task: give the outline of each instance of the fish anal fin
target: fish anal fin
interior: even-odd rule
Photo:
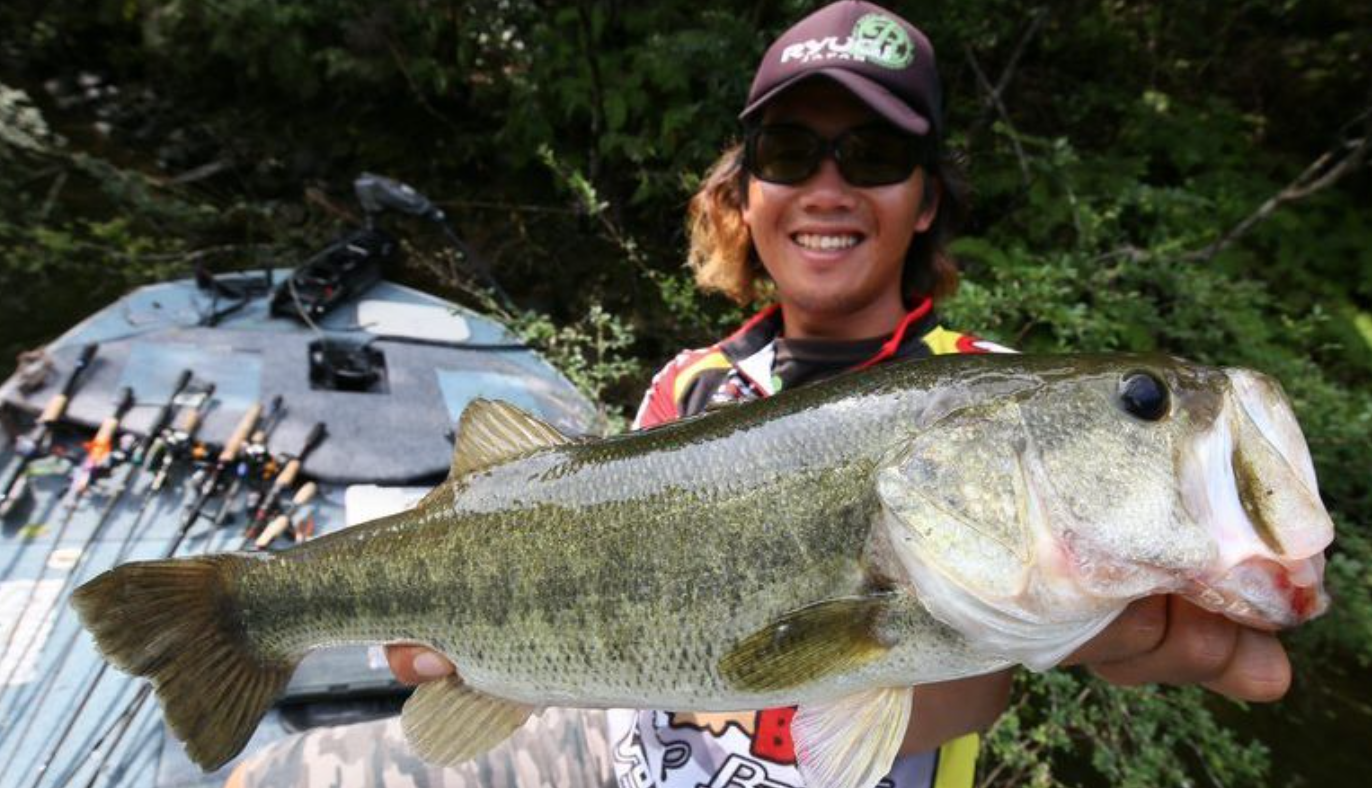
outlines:
[[[475,399],[467,406],[460,418],[452,465],[449,478],[454,479],[541,449],[572,443],[570,438],[551,425],[506,402],[482,399]]]
[[[890,771],[906,732],[910,718],[913,692],[908,686],[866,690],[828,702],[805,704],[798,709],[791,726],[798,767],[805,785],[815,788],[867,788],[874,785]]]
[[[873,594],[828,600],[793,611],[743,639],[720,660],[720,673],[738,689],[761,692],[782,690],[804,685],[829,675],[853,670],[880,658],[891,648],[881,637],[881,620],[894,594]]]
[[[407,742],[414,752],[427,762],[447,766],[456,766],[484,753],[502,742],[519,729],[538,708],[486,694],[471,688],[458,677],[451,676],[422,684],[406,702],[402,710],[401,723]]]

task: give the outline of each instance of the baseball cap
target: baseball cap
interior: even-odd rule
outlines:
[[[793,85],[815,76],[824,76],[844,86],[884,118],[903,130],[920,135],[942,133],[941,91],[932,45],[924,34],[903,18],[874,4],[857,0],[845,0],[824,6],[787,30],[768,48],[755,75],[741,119],[745,122],[756,116],[769,101]]]

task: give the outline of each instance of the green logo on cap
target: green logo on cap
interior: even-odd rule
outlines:
[[[915,47],[908,34],[898,21],[884,14],[872,13],[864,16],[858,20],[850,35],[854,53],[859,54],[866,60],[891,69],[901,69],[913,61]]]

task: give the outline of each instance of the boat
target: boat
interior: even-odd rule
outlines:
[[[442,213],[403,184],[364,174],[357,187],[368,220],[299,266],[168,281],[141,287],[87,318],[29,356],[0,388],[0,651],[0,787],[220,786],[238,761],[298,730],[394,715],[409,692],[392,677],[379,647],[336,647],[309,656],[239,757],[215,773],[201,773],[166,729],[146,682],[106,666],[67,601],[76,586],[125,561],[235,550],[276,549],[408,507],[448,473],[458,415],[474,399],[506,400],[573,435],[599,431],[597,410],[558,370],[498,321],[382,276],[398,245],[377,219],[390,210],[442,221]]]

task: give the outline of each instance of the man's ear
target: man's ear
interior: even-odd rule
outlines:
[[[932,224],[937,214],[940,203],[943,187],[941,179],[930,177],[926,170],[921,169],[921,176],[923,192],[921,209],[915,228],[916,233],[925,232]]]

